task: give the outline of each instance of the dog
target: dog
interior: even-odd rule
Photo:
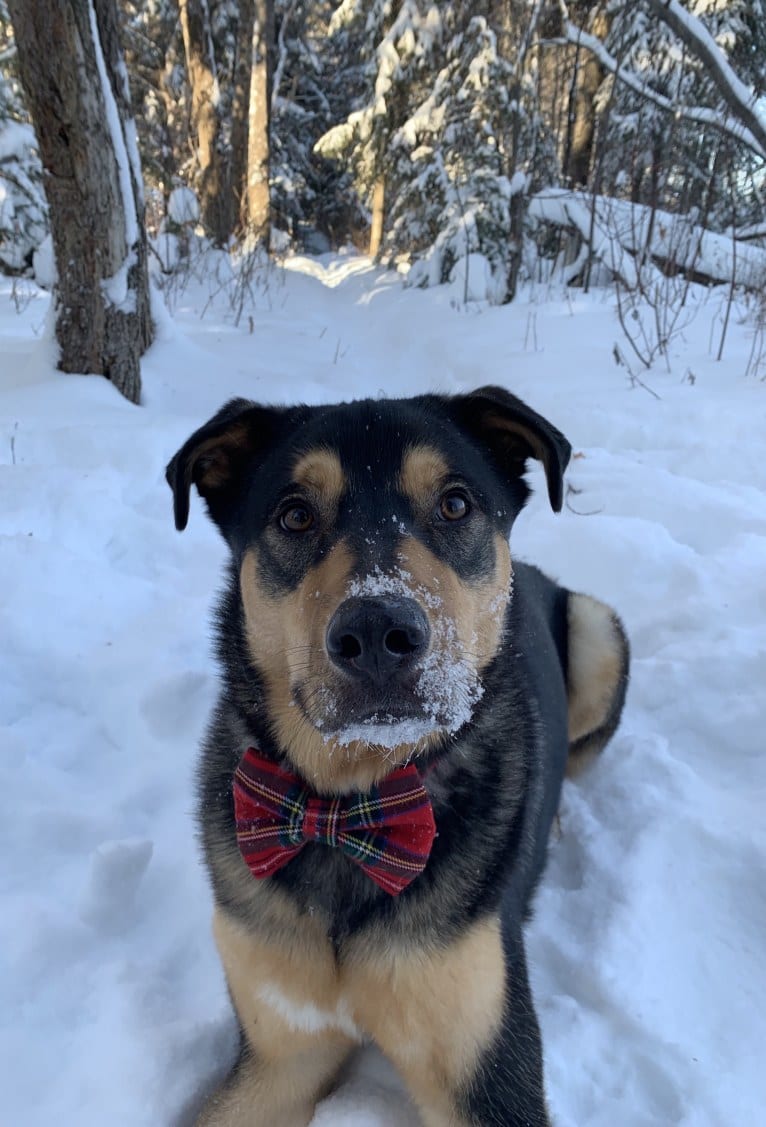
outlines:
[[[400,1073],[426,1127],[543,1127],[549,1123],[544,1092],[541,1040],[528,980],[523,935],[567,771],[600,752],[618,725],[628,682],[629,647],[618,615],[593,597],[569,591],[510,554],[508,534],[530,491],[523,477],[529,458],[542,462],[551,508],[560,511],[570,444],[554,426],[501,387],[483,387],[470,394],[274,408],[238,398],[225,406],[184,444],[167,467],[177,529],[186,527],[193,484],[230,548],[229,577],[217,612],[217,652],[224,684],[201,751],[197,816],[215,903],[213,930],[241,1031],[239,1060],[197,1119],[205,1127],[305,1127],[351,1052],[364,1041],[375,1042]]]

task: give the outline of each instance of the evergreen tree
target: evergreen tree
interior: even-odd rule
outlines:
[[[193,147],[189,134],[188,92],[183,42],[177,0],[120,0],[126,61],[130,76],[139,149],[147,191],[148,217],[155,227],[164,213],[166,201],[174,187],[180,183],[190,183],[193,177]]]
[[[321,152],[347,161],[368,201],[385,181],[386,223],[383,246],[388,255],[408,254],[419,259],[409,278],[413,283],[426,285],[448,280],[458,263],[480,254],[487,264],[486,295],[501,301],[514,294],[524,193],[555,176],[555,157],[546,137],[536,103],[536,87],[525,46],[534,32],[529,4],[499,5],[495,17],[478,16],[468,1],[439,6],[407,0],[397,6],[377,0],[346,0],[336,15],[335,26],[350,39],[356,33],[366,65],[361,104],[320,141]]]
[[[354,65],[349,66],[339,52],[336,40],[327,37],[333,9],[332,0],[276,0],[276,42],[271,132],[272,148],[271,192],[275,224],[298,243],[308,240],[309,246],[338,245],[347,239],[351,231],[362,222],[357,196],[347,172],[315,150],[316,143],[333,122],[348,111],[351,91],[354,85]]]
[[[9,17],[4,0],[0,0],[0,271],[17,274],[29,272],[32,265],[32,255],[48,233],[47,210],[42,181],[42,169],[33,128],[29,122],[15,68],[16,54]]]

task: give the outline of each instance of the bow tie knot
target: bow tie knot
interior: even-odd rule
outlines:
[[[312,793],[299,777],[249,747],[235,771],[233,786],[237,841],[244,860],[257,880],[267,878],[287,864],[309,842],[338,847],[361,867],[371,879],[392,896],[399,893],[425,868],[436,831],[430,800],[415,766],[398,768],[368,792],[325,799]]]

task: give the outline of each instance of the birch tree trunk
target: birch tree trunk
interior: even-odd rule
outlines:
[[[227,172],[221,137],[221,123],[217,107],[218,95],[209,11],[207,0],[179,0],[180,20],[186,58],[188,79],[191,89],[191,123],[196,142],[196,152],[199,175],[198,187],[202,222],[215,245],[225,246],[233,228],[234,216],[227,184]]]
[[[140,358],[152,339],[140,168],[129,104],[128,78],[120,50],[115,0],[48,0],[45,4],[19,0],[7,0],[17,44],[19,70],[35,128],[43,166],[58,277],[54,293],[60,370],[105,375],[132,403],[140,399]]]
[[[254,0],[254,17],[252,35],[252,58],[248,126],[248,150],[246,199],[247,209],[247,229],[257,242],[268,248],[270,239],[270,112],[272,77],[272,47],[274,39],[274,0]]]

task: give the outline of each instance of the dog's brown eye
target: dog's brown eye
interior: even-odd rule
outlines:
[[[302,505],[292,505],[281,513],[279,520],[281,527],[287,531],[299,533],[309,531],[314,525],[315,521],[314,514],[306,507]]]
[[[469,511],[469,505],[467,500],[463,493],[456,491],[448,491],[441,499],[439,507],[440,514],[443,519],[450,521],[457,521],[461,520],[467,516]]]

